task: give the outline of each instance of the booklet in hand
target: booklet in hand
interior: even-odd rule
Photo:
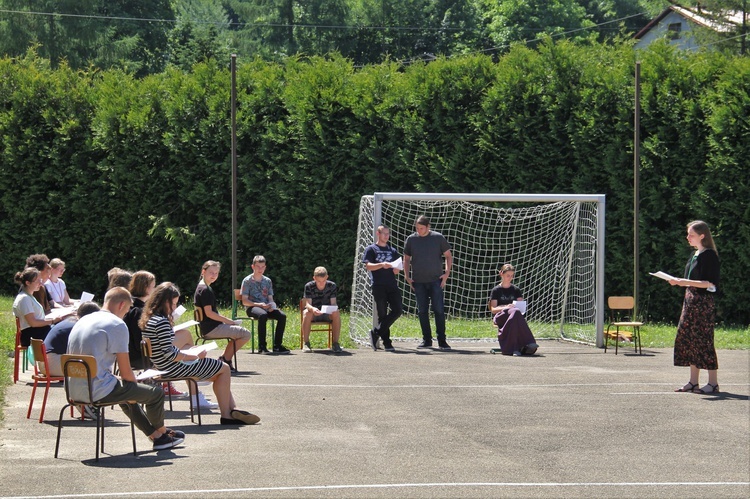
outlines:
[[[677,278],[666,273],[661,271],[658,271],[654,273],[650,272],[649,274],[653,276],[657,277],[666,281],[672,280],[676,280]]]

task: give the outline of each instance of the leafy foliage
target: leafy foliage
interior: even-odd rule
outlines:
[[[630,47],[591,43],[586,47],[546,40],[535,51],[518,45],[496,61],[480,55],[404,66],[388,63],[358,68],[343,56],[286,58],[283,62],[243,61],[238,71],[239,271],[243,276],[254,254],[265,254],[280,302],[295,304],[316,265],[324,265],[342,290],[341,304],[348,304],[360,196],[378,191],[603,193],[607,195],[606,294],[626,294],[632,289],[633,53]],[[113,266],[150,269],[161,280],[174,280],[191,296],[202,261],[216,259],[225,263],[225,273],[217,284],[220,299],[230,301],[231,219],[229,75],[226,65],[214,59],[192,63],[190,72],[175,68],[140,79],[122,70],[76,71],[64,64],[57,68],[30,50],[24,57],[0,60],[0,233],[3,237],[2,290],[13,293],[12,277],[29,253],[42,252],[67,261],[66,279],[73,295],[83,290],[104,293],[106,271]],[[712,53],[679,53],[664,43],[642,52],[641,268],[642,312],[649,320],[676,321],[682,293],[645,273],[658,268],[679,275],[690,251],[683,237],[686,222],[703,218],[713,227],[723,267],[718,320],[732,324],[750,323],[749,295],[743,280],[748,263],[747,198],[750,72],[747,59]]]

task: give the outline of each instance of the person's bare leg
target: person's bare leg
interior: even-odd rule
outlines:
[[[331,315],[332,323],[332,341],[337,344],[339,341],[341,326],[341,319],[338,310]]]

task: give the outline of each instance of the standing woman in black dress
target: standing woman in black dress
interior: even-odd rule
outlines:
[[[696,249],[685,268],[685,278],[669,280],[669,284],[685,287],[685,295],[674,347],[674,366],[690,366],[690,381],[685,385],[675,390],[679,392],[692,391],[705,394],[718,393],[719,387],[717,378],[718,362],[714,342],[714,326],[715,314],[714,295],[719,284],[720,268],[718,254],[708,225],[701,220],[690,222],[687,226],[687,242]],[[708,383],[699,389],[699,376],[701,368],[708,371]]]

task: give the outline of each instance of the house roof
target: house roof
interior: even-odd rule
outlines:
[[[732,30],[732,25],[739,26],[742,24],[743,13],[739,11],[732,12],[725,15],[726,22],[718,22],[714,19],[708,18],[699,11],[694,11],[680,6],[672,5],[664,9],[658,16],[653,19],[633,37],[636,39],[640,39],[652,29],[657,26],[670,12],[674,12],[697,25],[711,29],[718,32],[728,32]]]

